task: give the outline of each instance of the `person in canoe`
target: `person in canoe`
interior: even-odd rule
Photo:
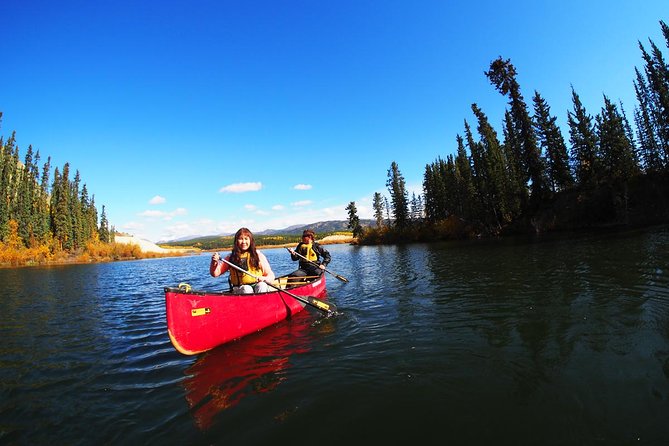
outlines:
[[[262,277],[262,280],[240,271],[231,267],[226,263],[220,260],[219,252],[213,253],[210,266],[210,273],[213,277],[217,277],[229,271],[229,280],[234,294],[245,294],[258,293],[270,291],[269,283],[274,282],[275,276],[265,255],[261,252],[256,250],[254,238],[250,230],[246,228],[240,228],[235,235],[233,248],[230,254],[224,258],[230,262],[258,277]]]
[[[302,233],[302,241],[298,243],[295,249],[288,249],[294,262],[299,260],[298,269],[288,275],[294,277],[319,276],[322,275],[327,265],[331,260],[330,254],[325,248],[315,241],[315,233],[309,228]]]

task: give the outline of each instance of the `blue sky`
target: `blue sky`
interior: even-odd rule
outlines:
[[[244,225],[255,231],[347,217],[346,204],[355,200],[360,218],[372,218],[371,201],[374,192],[386,194],[387,171],[392,161],[397,162],[410,191],[420,193],[425,165],[456,151],[456,135],[463,133],[465,119],[476,128],[470,104],[478,103],[500,135],[506,99],[496,92],[483,73],[497,56],[512,59],[527,104],[537,89],[548,102],[567,140],[566,114],[571,108],[572,84],[591,115],[601,111],[603,94],[623,103],[629,119],[636,104],[633,91],[634,67],[643,67],[637,41],[651,38],[665,50],[658,20],[669,21],[669,6],[666,1],[522,1],[501,3],[493,1],[291,1],[61,1],[3,0],[0,5],[4,34],[0,42],[0,111],[4,112],[0,134],[6,138],[15,130],[22,157],[29,146],[52,159],[52,170],[66,162],[81,175],[99,210],[105,205],[110,223],[118,229],[152,241],[232,232]]]

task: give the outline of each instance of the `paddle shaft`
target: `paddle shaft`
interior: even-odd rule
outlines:
[[[291,248],[286,248],[291,254],[295,253],[294,254],[308,262],[320,268],[320,265],[308,259],[296,251],[289,249]],[[344,282],[350,282],[346,278],[342,276],[332,272],[325,268],[323,268],[323,270],[329,273],[338,279]]]
[[[271,287],[290,296],[327,314],[328,315],[335,313],[337,311],[334,305],[325,302],[312,296],[299,296],[297,295],[282,289],[268,282],[265,282]],[[231,267],[260,281],[264,281],[262,278],[232,263],[223,258],[219,259]]]

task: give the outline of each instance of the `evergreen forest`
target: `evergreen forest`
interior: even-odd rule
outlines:
[[[56,167],[51,178],[51,157],[40,165],[41,155],[29,145],[24,157],[20,158],[20,152],[14,131],[9,138],[0,137],[0,265],[37,264],[69,260],[76,256],[77,261],[86,261],[103,258],[116,257],[112,251],[120,247],[114,247],[114,229],[109,227],[104,205],[98,223],[98,211],[95,205],[94,195],[89,195],[86,184],[82,182],[79,171],[72,174],[69,162],[60,168]],[[122,256],[133,255],[125,251]]]
[[[376,193],[373,199],[375,224],[368,228],[359,225],[354,201],[348,204],[349,225],[361,244],[390,243],[405,241],[497,236],[508,234],[534,234],[558,231],[614,227],[643,226],[669,222],[669,67],[659,46],[649,39],[648,44],[638,43],[644,67],[635,69],[636,77],[633,81],[637,101],[630,121],[622,105],[604,94],[602,107],[594,116],[586,109],[572,86],[571,93],[572,109],[567,112],[567,139],[541,92],[535,91],[529,104],[522,94],[515,67],[509,59],[499,58],[491,62],[485,74],[492,86],[508,100],[500,137],[482,109],[475,103],[470,106],[477,122],[471,124],[465,120],[462,134],[457,134],[455,152],[426,165],[423,180],[423,195],[409,197],[404,178],[396,162],[391,162],[386,183],[389,197]],[[669,49],[669,26],[659,21],[665,42]]]

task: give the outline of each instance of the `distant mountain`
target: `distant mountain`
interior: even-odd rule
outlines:
[[[336,220],[332,221],[326,221],[303,225],[295,225],[280,229],[270,229],[253,233],[257,235],[298,235],[307,229],[311,229],[317,234],[317,238],[324,233],[343,231],[351,231],[348,227],[348,221],[342,220]],[[188,236],[177,239],[162,242],[158,242],[164,244],[182,243],[187,244],[191,242],[202,242],[212,240],[222,236],[230,236],[235,234],[232,233],[228,234],[221,234],[213,236]],[[359,221],[361,226],[370,226],[375,224],[375,220],[368,219]]]
[[[351,231],[348,227],[348,221],[338,220],[326,221],[303,225],[295,225],[281,229],[270,229],[256,233],[260,235],[294,235],[301,234],[304,230],[309,229],[313,230],[316,234],[329,232],[342,231]],[[375,223],[375,221],[370,219],[371,220],[360,220],[361,226],[369,226]]]

